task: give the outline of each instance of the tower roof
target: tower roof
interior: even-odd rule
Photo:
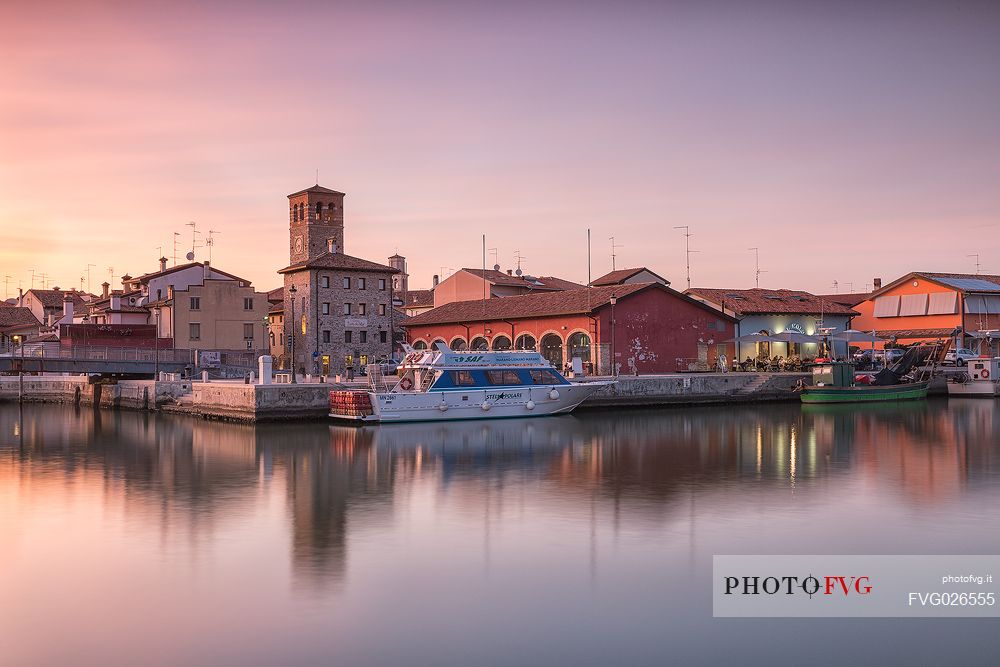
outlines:
[[[307,193],[316,194],[328,194],[344,196],[345,193],[326,188],[317,184],[311,187],[292,193],[288,196],[289,198]]]

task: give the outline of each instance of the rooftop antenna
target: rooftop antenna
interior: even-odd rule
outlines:
[[[317,167],[315,170],[315,183],[318,187],[319,179],[319,170]]]
[[[34,289],[35,275],[35,270],[33,269],[28,269],[31,273],[31,289]]]
[[[521,276],[523,273],[521,266],[521,260],[525,259],[519,250],[514,251],[517,262],[517,268],[515,272],[516,276]]]
[[[967,257],[974,257],[976,261],[975,263],[976,269],[976,275],[980,275],[980,255],[977,253],[967,255]]]
[[[179,232],[173,232],[173,266],[177,266],[177,253],[178,241],[180,234]]]
[[[833,280],[833,287],[835,291],[835,295],[839,293],[839,284],[837,280]]]
[[[587,286],[590,287],[592,282],[591,269],[591,230],[589,227],[587,230],[587,272],[588,270],[587,279]],[[589,301],[589,294],[588,299]]]
[[[207,239],[205,244],[208,248],[208,259],[211,264],[212,258],[212,248],[214,245],[214,235],[222,233],[215,230],[209,230]]]
[[[108,266],[109,278],[109,283],[114,284],[114,270],[112,266]]]
[[[691,289],[690,264],[690,257],[689,238],[693,235],[689,232],[689,228],[688,224],[683,226],[675,226],[674,229],[684,229],[686,259],[687,281],[687,288]]]
[[[853,286],[853,282],[847,282],[848,290],[849,295],[854,293]]]
[[[47,287],[47,276],[44,272],[40,274],[40,278],[42,283],[42,289],[46,289]]]
[[[755,284],[758,289],[759,287],[759,280],[760,274],[767,271],[762,271],[759,267],[759,247],[753,247],[748,249],[755,252]]]
[[[620,245],[615,245],[615,238],[616,237],[612,236],[608,238],[611,242],[612,271],[616,270],[616,249],[624,246]]]
[[[80,280],[80,291],[82,292],[84,287],[85,277],[83,276],[81,276],[79,280]]]
[[[5,299],[9,298],[8,285],[10,281],[13,277],[9,275],[5,275],[4,278],[4,283]]]
[[[191,252],[188,259],[193,259],[194,253],[196,248],[197,224],[195,221],[190,222],[185,224],[192,227],[192,241]]]
[[[494,247],[488,249],[494,260],[494,264],[493,269],[496,271],[500,271],[501,269],[499,262],[498,248]]]
[[[86,271],[87,275],[87,292],[92,294],[91,283],[91,267],[96,268],[97,265],[89,263],[88,262]]]

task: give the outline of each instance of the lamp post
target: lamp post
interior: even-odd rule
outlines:
[[[269,356],[271,353],[271,344],[269,336],[270,335],[269,328],[270,323],[269,318],[266,314],[262,319],[262,323],[265,335],[264,338],[264,342],[266,346],[266,352]]]
[[[290,355],[292,375],[291,376],[291,383],[297,383],[295,363],[295,345],[294,341],[295,335],[295,297],[297,290],[294,284],[289,289],[291,306],[290,315],[291,322],[289,323],[290,327]]]
[[[23,348],[24,340],[24,336],[19,334],[11,337],[20,347],[20,358],[18,392],[18,399],[19,405],[23,400],[23,384],[24,346]]]
[[[158,380],[159,372],[158,344],[159,334],[159,308],[153,309],[154,321],[154,382]]]
[[[612,376],[617,377],[617,366],[615,356],[615,347],[616,325],[614,309],[617,302],[617,298],[613,293],[610,299],[611,311],[610,315],[611,319],[611,371]]]

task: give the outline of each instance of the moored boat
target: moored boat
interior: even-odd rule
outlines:
[[[960,398],[964,397],[973,398],[977,397],[992,398],[1000,396],[1000,358],[979,358],[967,360],[965,372],[948,379],[947,388],[949,397]]]
[[[807,404],[875,402],[883,402],[926,399],[928,393],[929,379],[948,346],[935,343],[910,347],[897,362],[874,375],[856,376],[853,362],[836,362],[814,366],[812,386],[804,386],[799,389],[801,402]],[[925,362],[931,362],[930,371],[924,370],[919,378],[913,378],[909,373]]]
[[[369,388],[365,390],[336,390],[330,392],[330,417],[369,422],[431,421],[544,416],[569,413],[594,392],[615,381],[569,382],[537,351],[482,352],[474,351],[453,351],[440,344],[436,349],[419,351],[409,349],[395,376],[384,376],[378,366],[369,367]]]

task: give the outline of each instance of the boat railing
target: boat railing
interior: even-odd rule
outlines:
[[[387,392],[391,389],[383,372],[383,366],[380,364],[368,364],[366,368],[370,387],[372,391],[382,393]]]

